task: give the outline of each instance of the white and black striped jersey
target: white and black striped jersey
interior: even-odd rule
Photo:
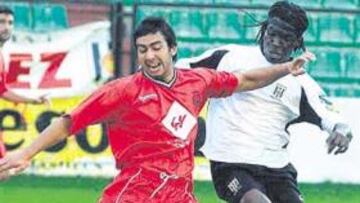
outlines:
[[[206,122],[206,138],[205,143],[201,150],[209,160],[233,163],[243,163],[263,165],[268,167],[277,168],[285,166],[289,163],[289,157],[287,147],[289,140],[289,135],[286,129],[292,124],[302,122],[308,122],[318,126],[322,129],[331,133],[336,123],[343,122],[340,116],[329,108],[331,103],[325,98],[324,93],[317,83],[307,74],[296,77],[290,75],[286,76],[263,88],[247,92],[236,93],[229,97],[218,99],[210,99],[208,106]],[[224,71],[247,70],[271,65],[264,57],[261,52],[259,47],[254,46],[227,45],[215,49],[209,50],[198,57],[179,60],[175,66],[179,68],[190,68],[205,67]]]

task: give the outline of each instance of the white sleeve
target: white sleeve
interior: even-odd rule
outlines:
[[[185,58],[178,60],[175,65],[176,68],[183,68],[187,69],[192,68],[197,68],[199,67],[213,69],[217,70],[219,64],[222,59],[229,51],[220,47],[219,48],[211,49],[206,51],[197,57]]]
[[[325,93],[317,83],[308,75],[304,73],[304,75],[296,77],[297,81],[301,84],[302,88],[302,92],[300,104],[300,116],[309,116],[313,118],[304,118],[311,121],[311,123],[318,125],[321,129],[326,131],[331,134],[334,130],[335,125],[340,124],[348,126],[343,118],[340,114],[338,110],[336,110],[333,104],[327,97]]]

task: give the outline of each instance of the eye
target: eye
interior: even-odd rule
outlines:
[[[138,52],[140,53],[144,53],[148,50],[144,47],[140,46],[138,48]]]
[[[271,37],[275,37],[276,36],[275,32],[274,32],[270,30],[269,30],[266,32],[267,36]]]
[[[161,44],[157,44],[153,46],[152,45],[152,49],[156,51],[159,51],[162,47],[162,45]]]

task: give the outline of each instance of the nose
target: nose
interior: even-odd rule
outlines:
[[[146,60],[150,60],[154,59],[155,55],[155,53],[150,49],[146,52],[145,57]]]
[[[281,46],[282,44],[282,39],[279,37],[274,37],[271,39],[272,45],[277,46]]]

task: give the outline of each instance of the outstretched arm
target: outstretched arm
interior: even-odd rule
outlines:
[[[46,97],[45,96],[41,96],[37,98],[32,98],[23,96],[16,93],[10,90],[7,90],[7,91],[3,93],[1,97],[6,100],[18,103],[23,103],[40,104],[47,103],[48,101]]]
[[[345,118],[342,117],[339,111],[330,99],[328,99],[325,93],[316,81],[311,78],[312,77],[306,74],[296,77],[296,81],[299,83],[300,91],[295,89],[287,94],[289,98],[283,101],[286,106],[293,111],[293,113],[298,116],[286,126],[297,123],[304,122],[310,123],[317,126],[322,130],[327,132],[330,135],[326,141],[329,155],[333,152],[336,154],[344,153],[348,148],[352,138],[351,128],[347,123]]]
[[[237,76],[239,82],[236,91],[245,91],[252,90],[266,86],[270,84],[280,78],[290,73],[295,76],[299,75],[304,73],[303,66],[305,62],[309,61],[314,59],[314,55],[310,52],[306,52],[300,56],[289,62],[278,64],[273,65],[269,67],[252,70],[245,72],[240,72],[238,71],[233,73]]]
[[[12,175],[14,175],[22,171],[28,167],[32,158],[38,153],[43,150],[59,142],[67,137],[69,133],[70,120],[66,117],[62,117],[57,119],[53,122],[43,131],[39,137],[37,137],[31,145],[25,148],[14,153],[10,153],[2,159],[0,159],[0,181],[8,178]]]

